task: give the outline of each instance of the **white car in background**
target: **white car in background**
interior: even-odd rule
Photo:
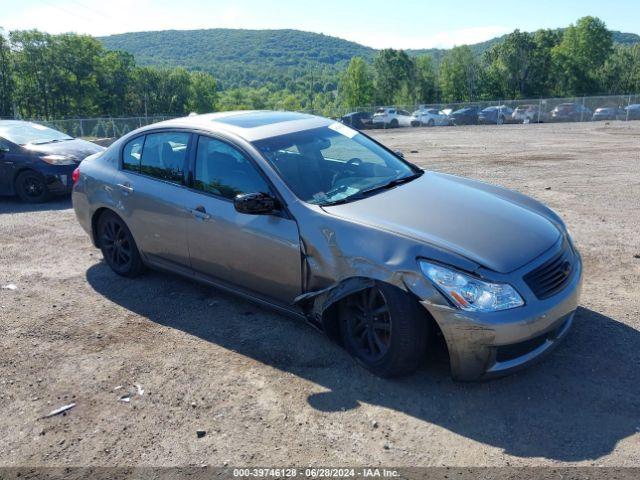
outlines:
[[[448,126],[450,123],[448,116],[445,112],[433,108],[431,109],[421,109],[414,112],[412,116],[411,125],[415,127],[422,126]]]
[[[376,128],[388,128],[407,127],[411,126],[412,118],[411,114],[407,111],[394,108],[378,108],[375,112],[372,119],[372,125]]]

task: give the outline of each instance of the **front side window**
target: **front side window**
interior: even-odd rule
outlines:
[[[254,145],[274,167],[293,192],[303,201],[314,204],[327,205],[338,202],[354,200],[365,194],[372,194],[374,190],[409,180],[420,174],[409,165],[367,137],[341,124],[332,125],[288,134],[256,141]]]
[[[198,190],[229,199],[234,199],[238,194],[251,193],[269,193],[270,189],[267,183],[250,160],[241,152],[227,143],[213,138],[201,136],[198,141],[195,166],[194,187]]]
[[[140,173],[156,178],[176,183],[182,183],[187,150],[190,134],[182,132],[164,132],[148,134],[145,138],[140,161]]]
[[[10,143],[0,137],[0,152],[10,151],[11,149]]]

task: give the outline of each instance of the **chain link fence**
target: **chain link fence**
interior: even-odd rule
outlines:
[[[462,125],[471,124],[547,123],[556,122],[623,121],[640,120],[640,94],[628,95],[537,99],[502,100],[469,102],[378,106],[371,106],[349,109],[335,110],[335,118],[358,129]],[[118,138],[140,127],[178,117],[174,115],[153,115],[130,117],[109,117],[47,120],[32,119],[32,121],[46,125],[75,137],[98,139]]]
[[[335,116],[344,122],[360,128],[384,128],[478,124],[535,123],[605,121],[621,121],[640,120],[640,94],[630,95],[558,98],[480,101],[457,103],[447,103],[377,106],[360,107],[355,109],[344,109]]]
[[[71,136],[94,139],[113,138],[118,138],[140,127],[178,117],[169,115],[154,115],[150,116],[124,117],[117,118],[109,117],[46,120],[36,119],[24,119],[45,125],[65,133]]]

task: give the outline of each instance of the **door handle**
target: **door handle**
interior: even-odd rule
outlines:
[[[202,206],[198,206],[192,209],[189,208],[186,210],[196,218],[205,220],[211,218],[211,215],[207,213],[205,208]]]
[[[130,194],[134,192],[134,188],[131,185],[127,184],[117,184],[117,185],[125,195],[126,195]]]

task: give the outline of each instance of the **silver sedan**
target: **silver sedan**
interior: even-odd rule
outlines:
[[[335,121],[305,114],[282,112],[232,112],[189,117],[159,123],[131,132],[102,152],[86,159],[74,173],[73,203],[78,220],[115,273],[127,277],[138,276],[148,267],[171,271],[231,292],[313,323],[342,344],[363,366],[383,377],[410,373],[422,363],[434,337],[444,336],[454,379],[472,380],[505,374],[544,356],[568,333],[579,299],[582,276],[581,259],[562,220],[549,207],[518,193],[472,180],[422,170],[367,136]]]

